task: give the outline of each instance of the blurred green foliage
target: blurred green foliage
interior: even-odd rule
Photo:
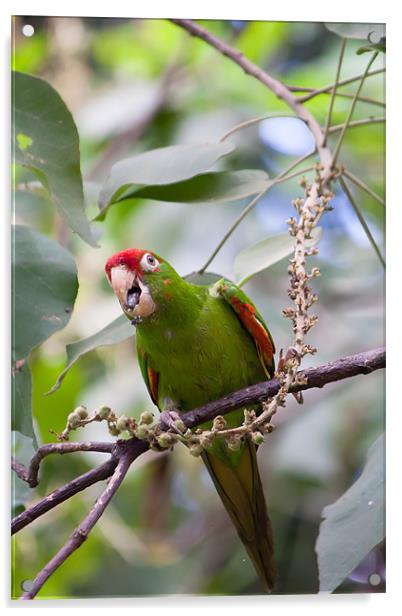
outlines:
[[[165,20],[26,18],[15,18],[13,68],[47,79],[72,111],[80,137],[81,163],[89,220],[97,215],[96,198],[114,161],[155,147],[217,140],[236,123],[261,115],[287,109],[281,101],[225,58]],[[79,403],[91,409],[106,403],[119,413],[136,415],[152,407],[136,363],[133,339],[93,350],[75,363],[57,392],[45,398],[66,363],[65,346],[99,331],[119,315],[119,308],[106,283],[103,267],[110,254],[132,245],[160,252],[183,276],[201,267],[240,211],[245,202],[195,205],[140,200],[112,207],[103,222],[92,225],[100,236],[98,250],[84,243],[55,212],[46,195],[18,189],[34,178],[28,169],[16,169],[15,213],[18,224],[28,225],[70,250],[78,266],[79,291],[70,323],[34,351],[30,359],[33,382],[33,415],[39,443],[55,440],[49,430],[61,431],[68,413]],[[178,447],[168,456],[144,455],[137,461],[112,503],[84,545],[48,581],[38,597],[95,597],[186,593],[251,594],[263,591],[200,461]],[[279,576],[278,593],[307,593],[319,590],[314,548],[323,507],[335,501],[362,471],[367,450],[384,427],[384,379],[381,372],[306,393],[303,408],[291,400],[277,418],[277,428],[258,454],[276,541]],[[318,258],[311,261],[321,267],[322,277],[313,283],[321,298],[316,308],[320,319],[309,340],[319,351],[305,363],[316,364],[384,344],[383,292],[384,278],[381,266],[343,193],[336,194],[334,211],[323,218],[324,231]],[[340,40],[320,23],[210,22],[204,24],[283,81],[294,86],[321,87],[334,81]],[[31,579],[56,552],[90,508],[102,485],[96,485],[44,516],[18,534],[13,543],[13,597],[20,596],[22,581]],[[285,220],[294,213],[290,202],[302,193],[296,178],[271,190],[230,238],[209,268],[232,279],[235,255],[261,239],[286,230]],[[350,129],[339,160],[380,194],[384,193],[384,126],[380,124]],[[292,338],[288,323],[281,314],[288,302],[286,264],[282,259],[245,286],[268,323],[278,349],[286,348]],[[290,157],[261,138],[261,125],[257,124],[234,135],[237,150],[224,169],[260,169],[273,176],[290,164]],[[78,454],[45,460],[39,486],[24,497],[26,506],[103,459],[101,454]],[[383,245],[384,209],[363,191],[353,191],[379,245]],[[368,56],[355,54],[362,42],[349,40],[341,78],[359,75],[366,66]],[[381,74],[367,79],[361,94],[382,101],[384,79]],[[329,98],[325,93],[306,103],[320,122],[324,124]],[[376,591],[357,575],[339,588],[347,592]],[[383,115],[382,107],[360,102],[353,119]],[[351,100],[337,97],[332,123],[343,123]],[[111,439],[102,425],[91,425],[77,439]],[[30,40],[22,37],[22,24],[33,23],[36,32]],[[383,56],[377,57],[373,70],[383,66]],[[357,83],[341,88],[352,95]],[[334,145],[337,133],[328,138]],[[168,72],[177,67],[175,78]]]

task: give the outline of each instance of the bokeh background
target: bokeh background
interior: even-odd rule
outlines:
[[[19,17],[14,19],[13,68],[45,78],[56,88],[72,112],[78,128],[89,218],[96,216],[96,197],[112,163],[131,154],[171,144],[215,141],[239,121],[288,109],[260,84],[215,51],[167,21],[94,18]],[[48,581],[38,597],[94,597],[174,594],[256,594],[263,590],[200,460],[192,458],[183,447],[176,447],[173,453],[160,455],[150,452],[140,458],[88,540]],[[99,223],[100,249],[93,249],[74,236],[44,197],[18,190],[15,194],[15,219],[57,240],[74,254],[78,267],[80,287],[74,312],[68,326],[32,353],[33,410],[39,443],[56,440],[49,430],[62,431],[68,413],[81,403],[91,410],[106,403],[118,413],[138,416],[141,411],[153,408],[140,375],[133,339],[89,352],[74,365],[56,394],[45,396],[66,364],[65,345],[95,333],[119,315],[119,307],[105,280],[103,266],[109,255],[130,245],[158,251],[184,275],[201,267],[245,203],[189,205],[144,201],[112,207],[104,223]],[[384,379],[381,371],[306,393],[304,407],[292,400],[276,417],[276,429],[259,451],[259,463],[274,528],[279,576],[278,593],[315,593],[319,589],[314,548],[323,507],[335,501],[361,472],[367,450],[384,427]],[[313,263],[321,268],[322,277],[313,281],[320,298],[317,308],[319,320],[308,340],[319,349],[315,357],[305,357],[305,367],[380,346],[384,343],[384,272],[346,196],[337,192],[333,212],[324,216],[320,253]],[[318,88],[334,81],[341,40],[319,23],[210,21],[204,24],[287,84]],[[89,509],[103,486],[96,485],[44,516],[18,534],[13,546],[13,592],[18,597],[22,581],[32,579],[64,542]],[[234,135],[237,153],[226,160],[228,168],[264,168],[272,177],[312,147],[311,134],[298,119],[269,119]],[[287,230],[285,220],[294,213],[290,202],[302,192],[296,179],[271,189],[232,236],[208,269],[233,278],[233,259],[239,251],[264,237]],[[350,129],[339,160],[380,194],[384,193],[384,127],[379,124]],[[290,324],[281,314],[287,304],[287,260],[282,260],[244,286],[267,320],[278,350],[291,342]],[[28,494],[26,505],[100,462],[103,454],[78,454],[45,460],[39,487]],[[373,569],[383,574],[384,546],[377,546],[336,592],[372,592],[384,590],[384,579],[373,589],[366,581]],[[355,194],[380,248],[384,252],[384,209],[364,192]],[[355,54],[360,42],[348,41],[341,78],[363,73],[368,57]],[[384,77],[380,75],[367,79],[361,95],[383,101]],[[323,94],[307,104],[322,124],[325,120],[330,96]],[[102,423],[75,435],[80,439],[111,440]],[[354,118],[384,115],[381,107],[359,102]],[[343,122],[351,101],[347,98],[336,99],[333,123]],[[17,168],[16,184],[32,179],[27,171]],[[31,38],[21,34],[25,23],[35,27]],[[383,67],[382,55],[371,68]],[[353,94],[355,84],[341,90]]]

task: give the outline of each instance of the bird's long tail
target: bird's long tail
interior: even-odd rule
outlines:
[[[238,533],[261,580],[268,591],[273,591],[276,576],[273,558],[273,537],[271,524],[267,512],[263,490],[257,464],[256,447],[251,441],[247,439],[235,464],[229,452],[226,456],[208,452],[203,452],[202,457],[223,503]]]

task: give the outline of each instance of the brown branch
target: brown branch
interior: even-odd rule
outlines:
[[[322,92],[316,92],[312,89],[303,88],[303,91],[311,90],[311,96],[305,95],[307,96],[301,96],[297,97],[300,102],[304,104],[310,100],[315,96],[319,94],[323,94],[327,95],[331,94],[331,90]],[[377,106],[383,108],[387,107],[384,102],[377,100],[364,96],[358,96],[356,100],[365,103]],[[353,99],[354,95],[350,93],[337,92],[336,97],[348,99]]]
[[[354,111],[356,105],[357,99],[364,84],[367,75],[371,66],[377,57],[379,52],[374,52],[371,57],[363,74],[351,103],[347,118],[344,124],[334,150],[333,157],[333,163],[335,166],[340,150],[341,146]]]
[[[298,86],[291,85],[287,84],[288,89],[293,92],[307,92],[312,94],[308,96],[308,100],[322,93],[329,94],[334,87],[334,82],[328,85],[320,88],[313,88]],[[360,73],[359,75],[349,78],[344,79],[338,82],[338,87],[352,83],[360,80],[362,75]],[[366,77],[368,77],[383,73],[385,72],[385,68],[381,68],[369,72]]]
[[[322,166],[324,170],[323,174],[325,181],[329,180],[331,174],[332,160],[330,149],[323,144],[323,132],[319,124],[313,115],[290,90],[285,84],[274,78],[269,74],[251,61],[238,50],[217,37],[198,24],[190,20],[184,19],[171,19],[170,21],[187,31],[190,34],[203,40],[208,44],[215,48],[218,52],[227,57],[243,69],[247,75],[248,74],[261,82],[280,99],[284,101],[296,114],[296,115],[306,123],[313,135]]]
[[[87,538],[92,529],[104,512],[107,506],[115,494],[123,481],[134,459],[147,448],[147,444],[137,440],[136,447],[130,446],[125,447],[107,487],[97,500],[95,504],[85,519],[74,531],[66,543],[39,573],[33,582],[32,589],[23,595],[22,599],[26,600],[33,599],[46,581],[62,564],[72,553],[78,549]]]
[[[290,389],[292,393],[313,388],[321,388],[330,383],[363,374],[368,374],[374,371],[385,367],[385,350],[381,348],[345,357],[329,363],[299,371],[297,375],[306,381],[302,384],[293,385]],[[224,415],[239,407],[246,407],[263,401],[273,396],[278,392],[280,385],[277,379],[256,384],[228,395],[182,415],[182,419],[187,427],[191,428],[213,419],[218,415]]]
[[[18,515],[12,520],[11,527],[11,534],[15,534],[39,517],[43,515],[58,505],[67,500],[79,492],[96,483],[106,479],[114,472],[118,462],[118,457],[112,457],[103,464],[83,474],[57,489],[52,492],[35,504]]]
[[[12,469],[16,474],[19,478],[26,482],[28,481],[28,470],[23,464],[19,462],[13,457],[11,457],[11,467]]]
[[[346,46],[347,42],[347,39],[342,39],[341,45],[341,49],[339,58],[334,86],[331,92],[331,96],[329,108],[327,115],[324,131],[324,145],[327,139],[329,129],[331,125],[332,116],[336,95],[337,89],[339,84],[339,80],[343,59]]]
[[[52,443],[40,446],[31,460],[26,479],[25,479],[31,488],[38,486],[38,474],[41,461],[47,456],[53,454],[64,454],[84,451],[91,452],[95,452],[112,453],[112,451],[115,446],[115,442],[68,442],[64,443]]]
[[[359,119],[359,120],[350,121],[347,129],[368,125],[385,123],[385,117],[375,117],[371,116],[373,117]],[[329,128],[328,133],[331,134],[339,131],[343,129],[344,123],[340,124],[334,125]]]

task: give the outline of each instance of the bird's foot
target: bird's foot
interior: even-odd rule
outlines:
[[[181,422],[183,423],[178,412],[177,413],[177,408],[172,402],[170,405],[170,400],[160,415],[160,423],[167,429],[180,434],[183,432],[179,427]]]

